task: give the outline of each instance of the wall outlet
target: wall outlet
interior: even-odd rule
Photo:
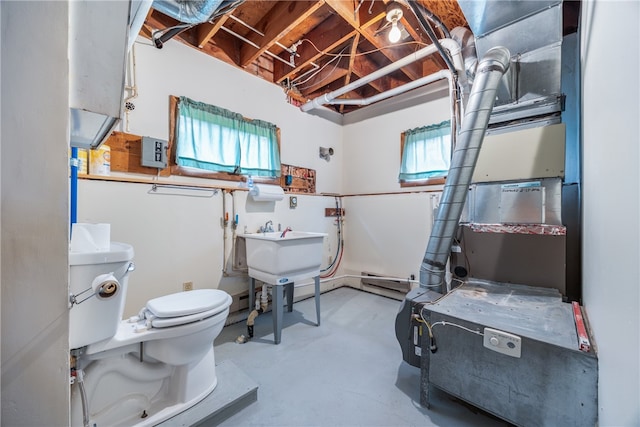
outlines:
[[[183,291],[189,291],[193,290],[193,282],[184,282],[183,285]]]

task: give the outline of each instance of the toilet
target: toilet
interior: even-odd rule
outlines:
[[[166,420],[198,403],[212,392],[217,384],[213,342],[224,326],[232,299],[225,291],[214,289],[195,290],[163,296],[149,300],[136,316],[122,320],[129,276],[134,269],[132,246],[111,241],[107,250],[70,250],[70,322],[69,337],[72,359],[71,426],[151,426]]]

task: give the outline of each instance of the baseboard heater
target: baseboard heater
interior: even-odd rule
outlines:
[[[249,290],[232,295],[232,302],[229,308],[229,314],[234,314],[249,309]],[[261,281],[256,287],[256,293],[259,293],[262,289]]]
[[[382,278],[386,276],[377,275],[377,274],[366,272],[362,272],[361,284],[389,290],[394,291],[405,294],[411,289],[410,282],[407,280],[397,280]]]

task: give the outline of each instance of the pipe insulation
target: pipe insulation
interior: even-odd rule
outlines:
[[[427,288],[439,286],[442,293],[446,292],[444,280],[445,268],[465,202],[469,187],[496,97],[497,88],[504,73],[509,69],[510,51],[503,47],[494,47],[487,52],[479,63],[459,135],[452,157],[451,164],[424,257],[420,270],[420,287]]]
[[[198,24],[209,20],[222,6],[224,0],[196,0],[192,1],[178,0],[155,0],[152,5],[153,8],[181,22],[189,24]]]

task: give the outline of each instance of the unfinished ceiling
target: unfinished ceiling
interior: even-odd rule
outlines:
[[[389,42],[389,32],[392,27],[386,16],[390,0],[345,0],[281,1],[247,0],[233,9],[210,21],[187,27],[172,38],[280,86],[292,104],[300,105],[321,95],[345,86],[430,44],[430,39],[412,12],[404,6],[400,6],[403,13],[398,21],[402,39],[395,43]],[[343,95],[342,98],[362,99],[371,97],[447,68],[440,55],[432,55],[412,63]],[[433,14],[449,30],[459,26],[467,26],[467,22],[456,0],[421,0],[417,2]],[[181,23],[151,8],[141,34],[149,38]],[[347,113],[360,107],[350,105],[331,106],[337,113]],[[444,38],[444,30],[434,24],[433,29],[438,38]]]

